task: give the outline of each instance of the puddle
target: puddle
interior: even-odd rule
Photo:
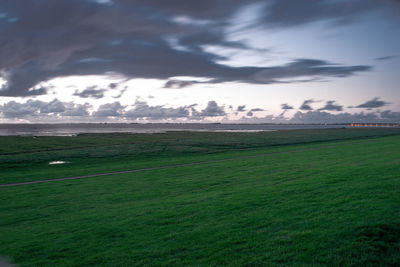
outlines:
[[[52,161],[47,164],[51,165],[56,165],[69,163],[69,161]]]

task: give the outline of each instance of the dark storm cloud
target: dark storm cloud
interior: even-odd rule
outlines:
[[[337,123],[368,122],[374,123],[375,122],[380,122],[395,123],[400,120],[400,112],[393,112],[389,111],[379,112],[373,112],[365,113],[363,112],[351,114],[346,112],[344,113],[333,114],[328,112],[322,111],[310,111],[305,113],[298,112],[289,120],[286,122],[297,123]]]
[[[291,106],[286,103],[282,104],[281,105],[281,109],[286,110],[294,109],[293,108],[293,106]]]
[[[76,52],[87,51],[96,46],[120,37],[128,33],[143,32],[147,34],[158,34],[162,32],[175,32],[179,28],[161,18],[148,16],[150,11],[135,9],[123,1],[110,7],[79,0],[71,0],[53,1],[47,0],[37,1],[5,0],[0,3],[0,8],[8,14],[13,14],[21,19],[14,23],[0,23],[0,68],[8,80],[8,84],[0,94],[4,96],[19,96],[45,93],[41,91],[30,92],[27,90],[39,82],[55,77],[73,74],[83,75],[88,73],[65,68],[62,64],[75,62],[87,58],[102,58],[104,55],[96,56],[88,52],[88,56],[77,58],[72,57]],[[101,73],[101,70],[92,67],[98,64],[110,64],[109,62],[94,62],[78,63],[89,73]],[[113,58],[106,58],[107,61]],[[114,24],[108,22],[112,20]]]
[[[192,116],[195,117],[213,117],[222,116],[226,115],[226,113],[223,106],[219,106],[216,101],[209,101],[205,109],[204,109],[199,112],[193,109],[192,110]]]
[[[380,113],[381,118],[397,122],[400,122],[400,112],[393,112],[389,110],[387,110]]]
[[[355,74],[356,72],[367,71],[372,68],[368,66],[346,66],[335,64],[325,61],[321,60],[307,59],[299,59],[282,66],[271,67],[269,68],[265,68],[262,70],[258,70],[255,76],[255,81],[253,80],[254,83],[264,83],[268,84],[275,83],[281,83],[280,79],[290,79],[307,76],[316,78],[319,77],[347,77]],[[311,82],[313,79],[310,79]]]
[[[136,101],[133,108],[125,112],[124,116],[131,119],[141,119],[143,118],[155,120],[168,119],[184,118],[189,117],[190,113],[189,114],[190,108],[189,106],[174,108],[169,108],[162,106],[149,106],[147,102],[143,101]]]
[[[87,103],[83,104],[76,104],[72,103],[68,102],[70,103],[64,103],[65,109],[65,111],[59,115],[66,116],[75,117],[79,117],[88,116],[89,114],[89,110],[91,107],[91,105]]]
[[[173,108],[174,107],[166,107],[162,105],[151,106],[145,101],[137,100],[131,107],[122,106],[118,101],[111,104],[107,104],[100,106],[98,110],[93,113],[93,116],[98,117],[122,117],[129,120],[145,119],[146,120],[158,120],[181,119],[191,119],[196,120],[208,117],[213,117],[222,116],[226,114],[223,106],[219,106],[215,101],[209,101],[205,109],[199,111],[195,108],[198,104],[195,104]]]
[[[378,98],[380,97],[375,97],[375,98],[357,106],[354,107],[357,108],[365,108],[370,109],[375,108],[379,108],[389,104],[388,102],[383,101]]]
[[[230,16],[241,7],[259,1],[257,0],[234,0],[236,1],[228,0],[206,0],[198,1],[176,0],[163,1],[155,0],[141,0],[137,1],[123,0],[128,3],[132,2],[135,5],[144,3],[156,10],[160,10],[170,15],[186,15],[192,17],[196,19],[213,20],[223,20]],[[120,2],[118,1],[114,1],[115,3]]]
[[[285,65],[267,68],[255,67],[233,67],[216,63],[222,57],[203,51],[202,46],[208,44],[234,48],[251,49],[245,43],[228,41],[224,29],[228,21],[240,8],[257,1],[227,0],[185,1],[181,0],[162,1],[150,0],[116,0],[109,4],[102,4],[95,1],[73,0],[42,0],[38,1],[4,0],[0,2],[0,9],[9,16],[19,19],[12,22],[0,22],[0,74],[7,82],[0,91],[0,96],[26,96],[46,94],[46,89],[37,85],[53,78],[73,75],[116,74],[131,78],[152,78],[168,80],[172,77],[180,76],[205,77],[210,79],[207,83],[236,82],[267,84],[289,82],[286,80],[307,76],[311,79],[319,77],[347,77],[359,72],[371,70],[370,66],[346,66],[320,60],[298,59]],[[188,86],[187,82],[169,82],[174,86]],[[178,48],[168,42],[171,38],[177,40]],[[274,5],[278,5],[278,1],[267,1]],[[320,8],[320,4],[314,1],[314,5]],[[289,13],[290,18],[296,14]],[[306,4],[311,5],[309,0]],[[361,2],[357,4],[364,6]]]
[[[387,56],[375,58],[375,60],[380,61],[384,61],[394,59],[398,57],[397,55],[390,55],[392,56]]]
[[[20,118],[41,117],[45,117],[50,115],[69,116],[85,116],[89,115],[88,109],[91,107],[89,104],[77,104],[70,102],[62,102],[56,99],[47,102],[36,100],[29,100],[24,103],[18,103],[14,101],[11,101],[0,106],[0,111],[3,117],[8,118]]]
[[[321,110],[334,111],[341,111],[343,110],[343,106],[336,104],[335,105],[335,101],[327,101],[324,107],[323,107],[317,110],[319,110],[323,111]]]
[[[115,102],[113,103],[109,103],[101,105],[99,107],[94,113],[93,111],[93,116],[98,117],[117,117],[121,116],[125,107],[126,106],[122,106],[119,102]]]
[[[107,90],[103,89],[95,89],[98,87],[94,86],[89,86],[91,87],[88,87],[84,90],[81,92],[75,91],[74,96],[78,96],[81,98],[92,98],[99,99],[104,97],[104,92]]]
[[[313,124],[323,124],[327,123],[331,124],[352,123],[358,122],[367,123],[398,123],[400,120],[400,112],[393,112],[388,110],[381,112],[369,112],[351,113],[345,112],[333,114],[325,111],[314,110],[316,111],[311,111],[303,112],[299,111],[295,113],[293,117],[289,118],[285,118],[282,114],[278,116],[271,115],[267,115],[264,117],[259,117],[243,118],[239,120],[232,122],[251,123],[290,123]]]
[[[294,27],[317,21],[328,21],[338,25],[350,23],[356,20],[359,15],[375,10],[382,10],[391,13],[395,10],[399,10],[400,6],[398,0],[385,0],[381,1],[377,0],[361,0],[343,1],[321,0],[304,0],[300,1],[284,0],[271,0],[266,2],[266,9],[262,18],[262,22],[269,26],[276,27]]]
[[[246,105],[240,105],[237,107],[237,111],[240,112],[246,111]]]
[[[173,80],[169,80],[165,83],[164,88],[176,89],[180,89],[193,85],[193,84],[198,82],[194,81],[189,81]]]
[[[307,99],[309,100],[305,100],[299,108],[300,110],[309,111],[313,110],[313,108],[309,105],[316,102],[315,101],[314,99]]]
[[[115,96],[111,96],[114,98],[121,98],[123,94],[127,91],[128,87],[124,87],[124,89],[120,90],[119,94]]]
[[[39,108],[40,113],[60,113],[65,111],[65,108],[64,103],[56,99],[54,99],[54,100],[48,103],[45,103],[41,101],[35,101],[36,103],[40,103]]]
[[[98,87],[94,86],[89,86],[91,87],[88,87],[84,90],[81,92],[75,91],[74,96],[78,96],[81,98],[90,98],[99,99],[104,97],[104,92],[107,90],[103,89],[95,89]]]
[[[287,104],[288,103],[283,103],[282,105],[281,103],[281,108],[283,111],[280,115],[279,113],[279,117],[283,117],[287,112],[289,110],[295,109],[294,108],[294,107]]]
[[[223,29],[216,27],[214,24],[213,27],[207,27],[207,29],[193,34],[189,34],[183,37],[178,40],[178,44],[194,52],[200,52],[201,54],[202,49],[201,45],[214,45],[222,47],[226,47],[247,50],[247,49],[254,50],[260,52],[268,52],[268,49],[255,49],[249,46],[243,42],[237,41],[232,41],[226,40],[225,36],[222,33]],[[222,60],[227,58],[219,56],[215,56],[215,59],[219,59]]]
[[[309,111],[305,113],[297,112],[290,120],[290,122],[295,123],[340,123],[363,122],[378,122],[379,118],[378,114],[374,113],[359,113],[353,114],[347,113],[333,114],[328,112],[322,111]]]
[[[4,118],[15,118],[22,117],[30,115],[32,115],[38,112],[38,109],[36,105],[32,105],[33,100],[28,100],[28,102],[24,104],[18,103],[14,101],[11,101],[0,106],[0,110]]]
[[[15,118],[22,119],[45,120],[50,118],[69,117],[84,117],[96,121],[108,117],[112,117],[130,120],[161,120],[180,119],[197,120],[209,117],[216,117],[225,115],[224,107],[219,105],[214,101],[209,101],[207,105],[204,109],[199,111],[195,108],[197,104],[182,106],[174,108],[160,105],[152,106],[145,101],[136,100],[135,104],[127,106],[123,105],[118,101],[101,105],[95,110],[91,112],[92,107],[89,103],[81,104],[76,104],[72,102],[62,102],[56,99],[48,102],[30,99],[24,103],[19,103],[14,101],[10,101],[0,106],[0,118],[13,119]]]
[[[109,88],[114,89],[118,86],[118,83],[110,83],[109,86]]]
[[[255,112],[264,111],[264,109],[258,108],[254,108],[250,110],[246,113],[246,116],[251,117],[253,116]]]

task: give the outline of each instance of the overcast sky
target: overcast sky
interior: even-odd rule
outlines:
[[[363,121],[367,122],[400,122],[400,0],[146,0],[0,0],[0,122],[247,122],[321,122],[325,123]]]

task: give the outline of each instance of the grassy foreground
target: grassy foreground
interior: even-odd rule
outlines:
[[[131,151],[128,145],[101,146],[98,142],[96,149],[85,146],[79,148],[72,142],[60,150],[44,151],[42,146],[33,147],[30,153],[21,153],[17,147],[3,152],[1,183],[35,179],[28,171],[49,176],[78,174],[81,166],[87,172],[100,172],[104,170],[123,167],[135,168],[141,166],[234,157],[284,151],[288,153],[193,166],[78,180],[0,188],[0,254],[23,266],[269,266],[278,265],[301,266],[320,265],[343,266],[394,266],[400,263],[400,136],[390,132],[387,137],[359,138],[378,134],[363,135],[358,132],[345,132],[351,140],[337,140],[337,132],[325,132],[326,138],[334,141],[315,143],[324,139],[313,130],[308,134],[301,132],[282,133],[282,141],[268,144],[268,138],[253,135],[254,141],[232,137],[239,144],[222,149],[214,143],[216,139],[202,140],[202,146],[192,146],[194,150],[204,149],[195,153],[188,147],[179,152],[178,145],[165,146],[165,150],[157,153],[151,150],[149,143],[143,142],[143,151]],[[45,163],[49,160],[66,154],[71,161],[70,165],[50,167]],[[292,139],[292,145],[286,137],[301,133],[305,136],[302,142]],[[200,139],[192,136],[187,139],[194,143]],[[12,165],[19,176],[13,176]],[[316,150],[300,151],[305,148],[313,148]]]

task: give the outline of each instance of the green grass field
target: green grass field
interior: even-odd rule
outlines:
[[[398,266],[400,262],[400,131],[396,129],[334,129],[330,130],[286,131],[241,134],[229,133],[173,133],[150,135],[117,134],[101,135],[82,135],[75,137],[0,137],[0,184],[184,163],[258,155],[254,157],[221,162],[83,179],[0,188],[0,255],[22,266],[272,266],[276,265],[301,266]],[[47,165],[52,160],[67,160],[71,163],[63,165]]]

